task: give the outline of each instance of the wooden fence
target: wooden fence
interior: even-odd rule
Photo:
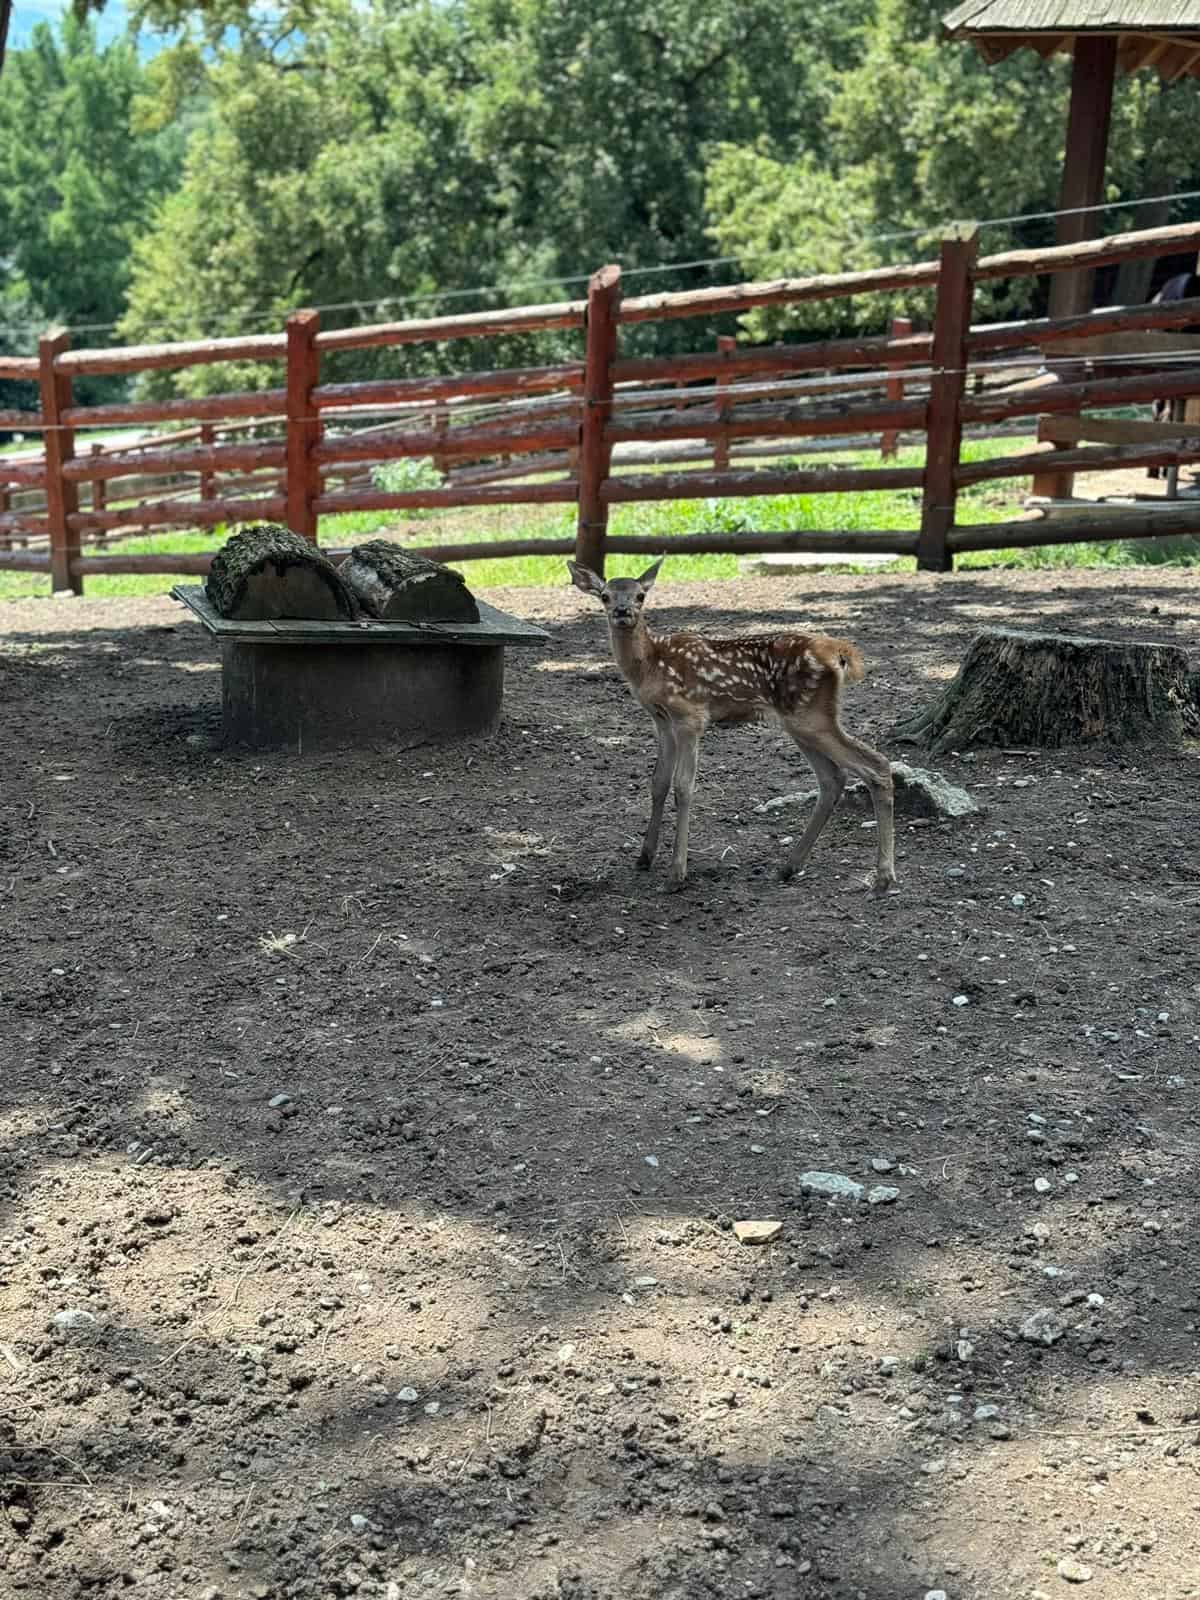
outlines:
[[[99,548],[120,534],[271,518],[315,540],[321,516],[345,511],[562,503],[577,507],[575,539],[520,539],[423,547],[438,559],[568,552],[602,572],[608,550],[658,550],[662,541],[607,532],[611,505],[662,500],[903,489],[921,498],[919,529],[700,533],[671,540],[674,551],[826,551],[911,555],[923,569],[949,570],[958,551],[1200,530],[1200,507],[1138,508],[1097,521],[1085,504],[1067,520],[962,524],[956,510],[962,488],[1048,470],[1059,492],[1074,473],[1200,461],[1200,427],[1092,418],[1087,412],[1200,394],[1200,337],[1180,330],[1200,324],[1200,300],[1099,310],[1066,318],[973,325],[973,289],[981,281],[1063,272],[1200,249],[1200,223],[981,259],[974,227],[951,229],[936,260],[845,274],[625,298],[617,266],[595,273],[585,301],[323,331],[316,311],[296,311],[282,333],[157,346],[75,351],[64,333],[47,335],[34,358],[0,357],[0,376],[38,384],[39,411],[0,411],[0,426],[44,435],[37,459],[0,457],[0,569],[50,572],[53,588],[81,591],[87,574],[131,572],[204,573],[212,555],[136,555]],[[896,320],[888,334],[752,347],[721,338],[712,351],[648,358],[622,353],[622,329],[643,322],[698,318],[881,292],[933,296],[931,332]],[[320,364],[327,353],[566,329],[581,337],[580,360],[512,369],[323,384]],[[194,398],[77,406],[72,386],[80,375],[133,374],[234,360],[281,364],[280,386]],[[889,458],[901,437],[925,440],[924,466],[822,464],[817,452],[873,440]],[[963,435],[976,430],[1036,432],[1053,450],[964,462]],[[430,457],[443,475],[437,485],[382,489],[370,477],[382,463]],[[82,454],[77,437],[97,428],[169,426],[178,431]],[[156,477],[173,487],[168,495],[130,494]],[[38,509],[16,498],[33,489],[45,498]]]

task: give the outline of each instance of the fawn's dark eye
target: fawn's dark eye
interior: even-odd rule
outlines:
[[[608,606],[611,600],[611,596],[606,593],[601,595],[602,603]]]
[[[645,592],[639,592],[636,597],[637,601],[639,604],[643,603],[646,597]]]

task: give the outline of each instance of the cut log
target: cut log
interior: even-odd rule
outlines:
[[[354,547],[338,567],[342,578],[368,616],[388,621],[442,621],[479,622],[479,611],[463,577],[447,567],[380,539]]]
[[[1114,640],[1000,629],[983,631],[971,644],[957,676],[935,703],[897,728],[895,737],[938,754],[982,745],[1049,748],[1091,743],[1180,745],[1193,713],[1186,652],[1175,646],[1132,640]]]
[[[247,527],[232,537],[213,559],[205,586],[208,599],[220,616],[236,620],[255,621],[282,618],[322,620],[352,619],[355,603],[333,563],[311,543],[280,524],[264,523]]]

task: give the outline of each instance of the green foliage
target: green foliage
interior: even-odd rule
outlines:
[[[879,0],[862,57],[833,77],[826,144],[817,151],[803,142],[788,149],[722,145],[710,154],[706,192],[712,238],[723,251],[739,256],[756,276],[859,269],[932,256],[945,223],[1053,210],[1058,202],[1069,87],[1069,61],[1021,50],[991,68],[967,45],[946,43],[940,34],[941,0]],[[1196,187],[1200,172],[1193,135],[1200,91],[1190,79],[1166,91],[1155,76],[1143,74],[1118,80],[1109,158],[1109,198]],[[786,310],[754,311],[743,320],[749,336],[760,338],[789,330],[850,331],[898,312],[930,313],[929,297],[912,294],[845,303],[814,302]],[[998,319],[1027,312],[1039,290],[1035,279],[980,284],[976,315]],[[1053,243],[1053,219],[988,226],[982,241],[984,253]],[[1113,210],[1105,221],[1111,231],[1167,219]]]

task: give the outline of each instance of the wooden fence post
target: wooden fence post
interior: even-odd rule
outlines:
[[[443,478],[449,474],[450,462],[444,451],[444,447],[449,429],[449,411],[444,405],[434,408],[433,417],[433,429],[438,445],[433,454],[433,462],[436,469]]]
[[[91,480],[91,510],[95,512],[104,512],[107,506],[107,480],[101,476]],[[107,544],[105,529],[101,528],[93,534],[94,543],[103,549]],[[93,459],[103,455],[105,447],[102,443],[92,443],[89,452]]]
[[[970,328],[979,232],[977,224],[956,224],[944,236],[941,247],[933,334],[932,373],[928,411],[925,475],[917,560],[919,570],[950,571],[954,561],[947,548],[947,535],[955,519],[955,471],[958,465],[962,431],[961,405],[966,387],[966,337]]]
[[[71,564],[80,554],[79,534],[68,526],[68,518],[78,510],[78,493],[76,484],[63,478],[63,467],[74,458],[74,431],[62,423],[62,413],[73,404],[72,382],[69,376],[55,372],[55,358],[70,345],[70,334],[63,331],[42,338],[39,343],[39,388],[44,437],[47,512],[50,534],[51,582],[53,591],[83,592],[82,578],[71,573]]]
[[[880,443],[881,457],[886,459],[896,456],[898,449],[899,432],[893,428],[882,432]],[[913,331],[913,321],[908,317],[893,317],[891,324],[890,335],[892,339],[900,339],[910,336]],[[904,400],[905,386],[903,375],[888,379],[886,386],[886,396],[889,402]]]
[[[580,449],[576,562],[604,577],[608,507],[600,494],[610,471],[612,448],[606,432],[612,409],[613,381],[612,368],[616,353],[621,286],[621,267],[612,264],[597,271],[590,279],[586,320],[586,350],[579,445]]]
[[[201,501],[207,501],[215,498],[215,473],[202,471],[200,475],[199,491]],[[216,441],[216,432],[214,424],[207,422],[199,424],[199,440],[202,447],[207,448],[213,446]]]
[[[714,440],[713,453],[713,466],[715,471],[728,471],[730,464],[730,442],[727,435]],[[716,342],[718,351],[723,355],[729,355],[736,347],[736,337],[727,335],[718,337]],[[728,400],[718,400],[717,410],[719,418],[723,421],[727,421],[731,413],[731,407]],[[729,379],[723,375],[718,375],[715,380],[715,385],[718,390],[727,386]]]
[[[286,485],[287,527],[315,544],[318,536],[318,520],[314,505],[321,492],[321,471],[312,454],[321,437],[321,422],[310,397],[319,380],[320,356],[314,341],[321,321],[316,310],[300,310],[287,319],[287,348]]]

